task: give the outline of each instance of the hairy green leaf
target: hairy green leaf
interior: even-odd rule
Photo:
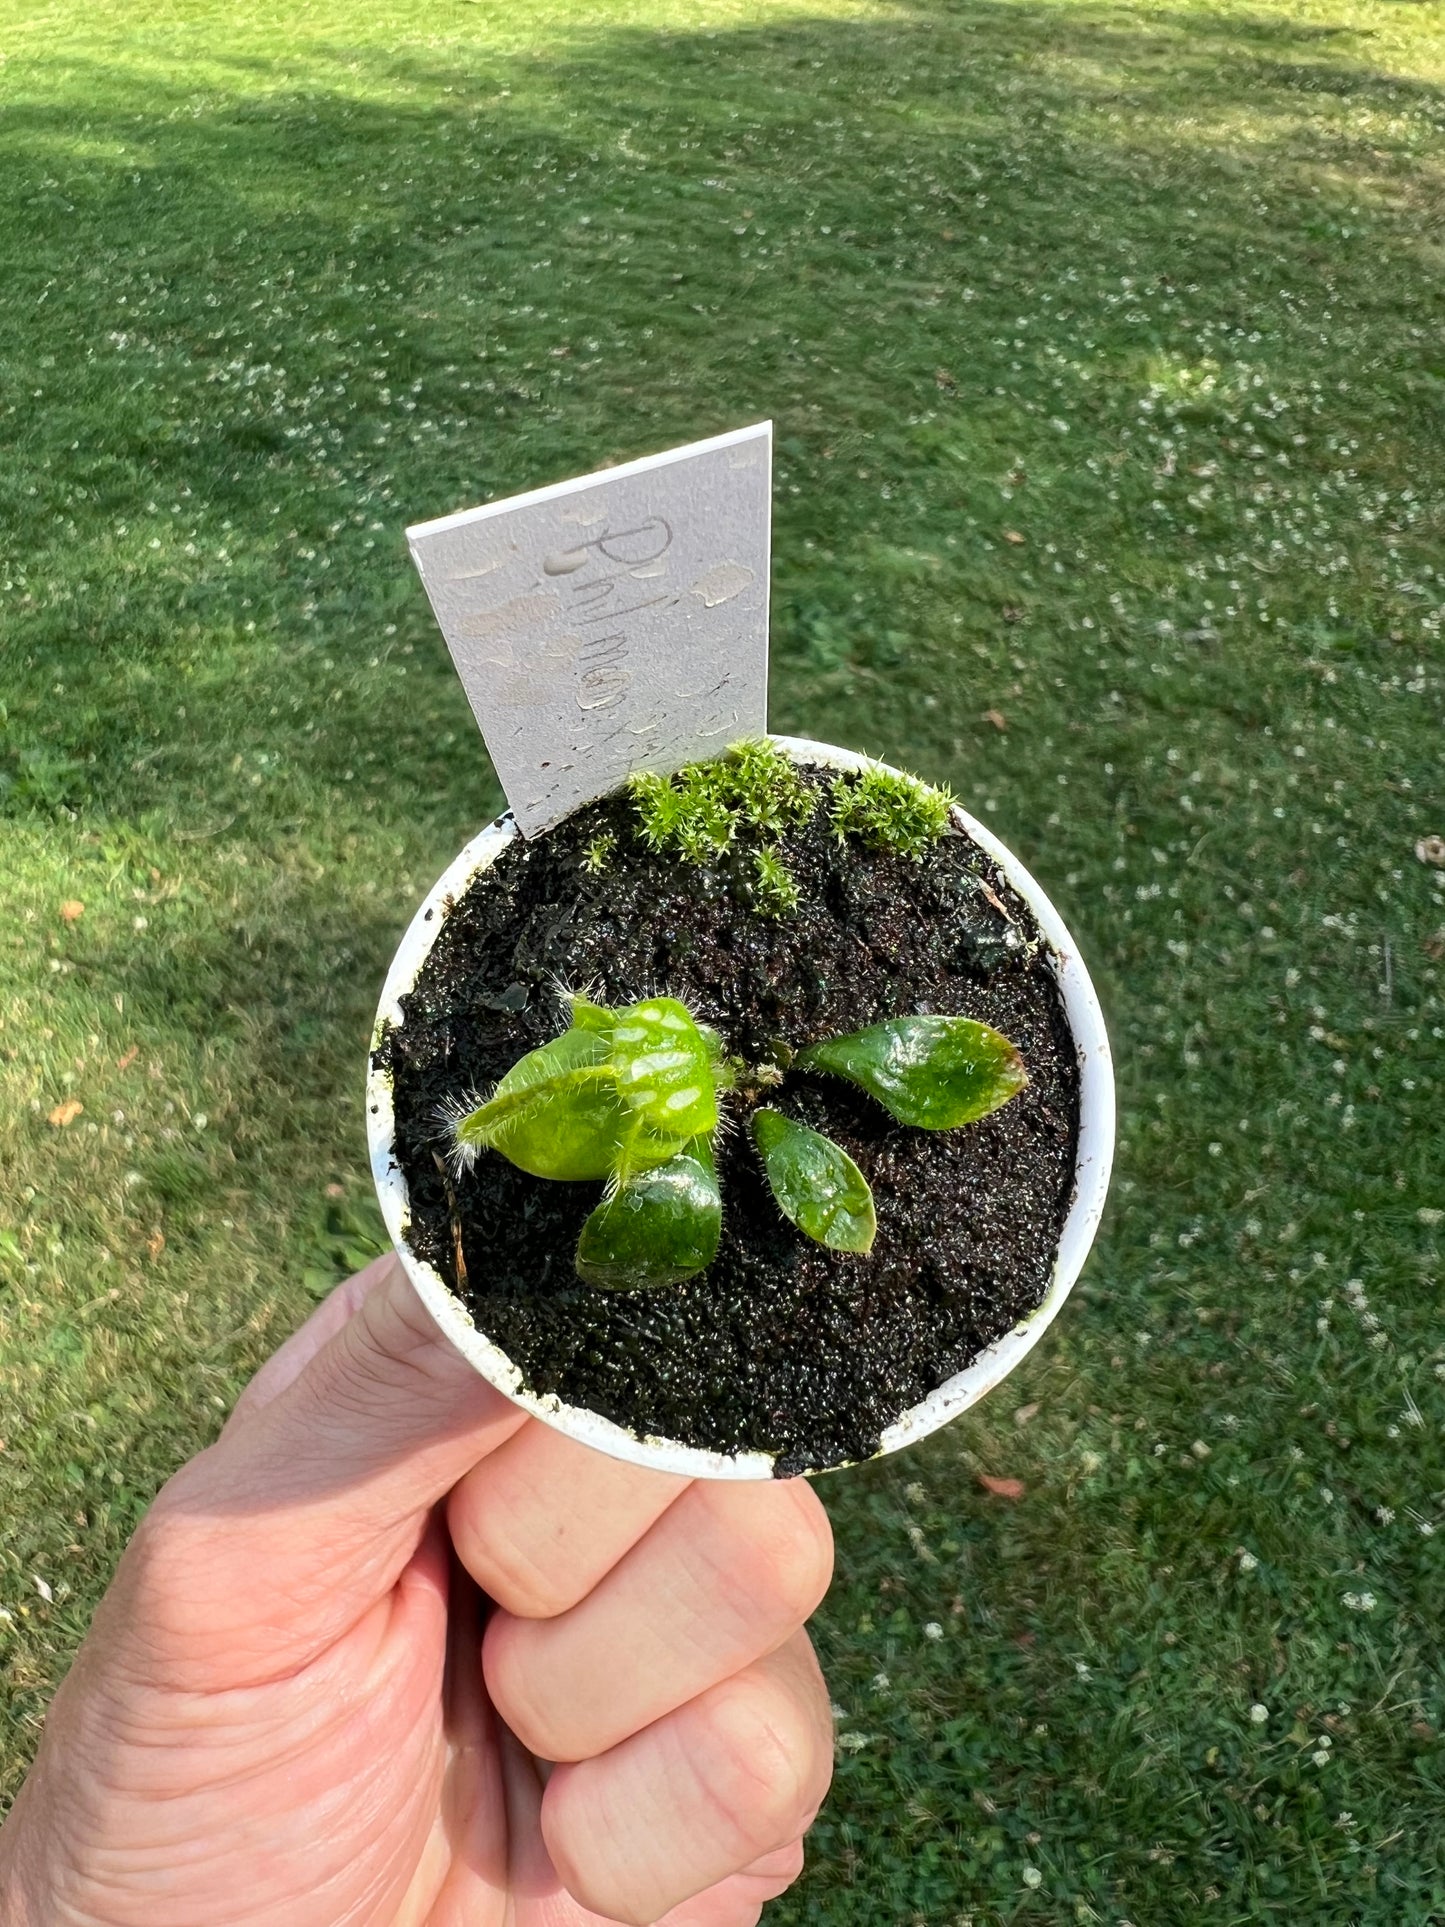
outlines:
[[[718,1092],[732,1082],[716,1031],[696,1023],[681,1002],[658,997],[612,1012],[581,994],[568,993],[571,1027],[563,1036],[523,1057],[505,1076],[489,1100],[454,1122],[453,1139],[458,1156],[467,1163],[483,1148],[495,1149],[523,1170],[545,1178],[575,1180],[609,1177],[624,1181],[636,1173],[669,1161],[695,1139],[708,1139],[718,1126]]]
[[[585,1283],[610,1289],[646,1289],[674,1284],[702,1270],[716,1254],[721,1228],[721,1199],[710,1147],[703,1138],[667,1162],[633,1176],[605,1197],[585,1222],[577,1247],[576,1270]]]
[[[584,994],[576,992],[565,992],[571,1024],[574,1029],[595,1031],[610,1038],[617,1022],[617,1013],[598,1004]]]
[[[710,1136],[718,1123],[715,1034],[701,1030],[685,1006],[676,999],[662,997],[639,1002],[618,1013],[611,1035],[612,1055],[619,1091],[648,1135],[666,1142]]]
[[[752,1134],[761,1154],[770,1187],[783,1213],[808,1236],[830,1248],[863,1253],[872,1247],[876,1230],[875,1207],[868,1182],[852,1159],[834,1141],[770,1108],[761,1108],[752,1115]]]
[[[825,1040],[798,1053],[798,1066],[824,1070],[849,1079],[878,1100],[901,1123],[925,1129],[949,1129],[978,1120],[1006,1103],[1027,1085],[1028,1077],[1017,1047],[990,1026],[966,1017],[929,1015],[893,1018],[846,1036]]]
[[[596,1031],[575,1028],[523,1057],[503,1078],[490,1099],[454,1124],[454,1141],[459,1154],[467,1162],[482,1148],[494,1148],[516,1166],[539,1177],[567,1180],[604,1178],[612,1174],[628,1119],[619,1095],[607,1037]]]

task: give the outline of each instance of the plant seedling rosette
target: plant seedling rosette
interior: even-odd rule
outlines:
[[[696,765],[642,771],[527,837],[509,811],[463,848],[420,907],[391,964],[373,1037],[366,1107],[373,1168],[386,1225],[417,1291],[443,1330],[485,1378],[540,1419],[617,1457],[692,1476],[764,1477],[816,1472],[901,1448],[982,1398],[1039,1341],[1077,1277],[1102,1212],[1114,1137],[1112,1071],[1098,1002],[1068,930],[1018,859],[944,795],[852,752],[799,739],[756,736]]]

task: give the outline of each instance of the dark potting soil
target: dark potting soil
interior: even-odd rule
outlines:
[[[632,1431],[726,1452],[763,1450],[784,1476],[868,1457],[886,1427],[1042,1303],[1072,1192],[1078,1120],[1078,1067],[1056,984],[1029,911],[970,837],[949,834],[919,861],[838,841],[828,821],[822,776],[819,808],[780,848],[802,891],[795,912],[775,920],[749,908],[747,847],[700,867],[645,850],[625,796],[590,806],[536,842],[515,841],[450,911],[402,1015],[377,1052],[394,1074],[398,1153],[411,1195],[411,1243],[459,1293],[478,1327],[518,1365],[530,1389],[600,1413]],[[848,1083],[795,1071],[767,1101],[838,1140],[864,1171],[877,1200],[877,1240],[867,1257],[833,1252],[807,1239],[779,1214],[736,1101],[716,1151],[725,1211],[720,1252],[705,1272],[674,1288],[626,1293],[584,1287],[572,1269],[577,1236],[602,1187],[540,1180],[489,1153],[455,1183],[438,1169],[446,1102],[486,1092],[521,1056],[566,1028],[558,983],[615,1006],[664,992],[680,998],[749,1064],[767,1059],[775,1039],[795,1048],[907,1012],[962,1014],[990,1022],[1020,1046],[1031,1080],[1026,1090],[993,1116],[953,1132],[904,1128]],[[606,830],[617,848],[601,875],[587,873],[583,853]],[[458,1287],[452,1191],[466,1274]]]

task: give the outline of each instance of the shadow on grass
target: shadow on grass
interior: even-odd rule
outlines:
[[[14,781],[37,767],[76,801],[122,813],[180,800],[211,815],[256,802],[224,774],[233,749],[280,743],[314,781],[338,782],[375,723],[376,687],[352,678],[316,724],[327,650],[351,670],[389,624],[427,648],[386,747],[392,766],[428,771],[436,739],[464,718],[399,548],[401,523],[764,413],[779,421],[780,697],[854,651],[844,612],[810,603],[802,545],[812,535],[841,551],[906,545],[920,519],[968,509],[974,460],[992,466],[1021,425],[1015,309],[1048,298],[1100,316],[1088,411],[1107,434],[1113,396],[1188,332],[1162,311],[1125,325],[1101,305],[1120,281],[1160,296],[1192,285],[1242,324],[1258,318],[1261,264],[1304,285],[1353,276],[1366,325],[1356,357],[1388,359],[1396,283],[1427,237],[1402,230],[1347,244],[1359,181],[1339,178],[1339,134],[1304,113],[1301,88],[1442,113],[1440,93],[1371,68],[1363,35],[1264,17],[1169,13],[1118,16],[972,1],[868,24],[794,19],[726,34],[590,30],[545,63],[458,40],[445,58],[314,43],[298,76],[242,54],[208,54],[205,83],[74,59],[26,63],[0,146],[9,184],[0,237],[14,272],[0,300],[0,344],[32,394],[0,492],[21,580],[10,609],[17,673],[7,765]],[[1260,355],[1288,382],[1321,373],[1335,350],[1285,312]],[[862,668],[908,684],[902,623],[884,620]],[[201,687],[183,729],[170,709],[173,676]],[[1254,123],[1247,170],[1229,153],[1231,116]],[[64,706],[46,700],[57,665],[71,674]]]

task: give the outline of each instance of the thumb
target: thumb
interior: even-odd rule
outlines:
[[[369,1293],[388,1284],[401,1263],[395,1251],[388,1251],[333,1288],[308,1318],[259,1368],[240,1394],[224,1429],[231,1431],[285,1390],[352,1316]]]
[[[364,1536],[430,1507],[465,1471],[523,1422],[525,1415],[492,1387],[445,1337],[421,1302],[395,1256],[388,1270],[361,1295],[354,1311],[299,1369],[289,1384],[283,1383],[216,1452],[226,1458],[229,1480],[242,1491],[324,1503],[333,1533],[351,1527]]]
[[[389,1592],[420,1546],[430,1510],[468,1470],[526,1422],[526,1415],[483,1379],[436,1327],[398,1263],[366,1293],[342,1327],[283,1386],[172,1478],[153,1508],[149,1536],[156,1545],[175,1549],[168,1568],[185,1567],[180,1596],[204,1619],[227,1621],[237,1632],[258,1612],[297,1662]]]

